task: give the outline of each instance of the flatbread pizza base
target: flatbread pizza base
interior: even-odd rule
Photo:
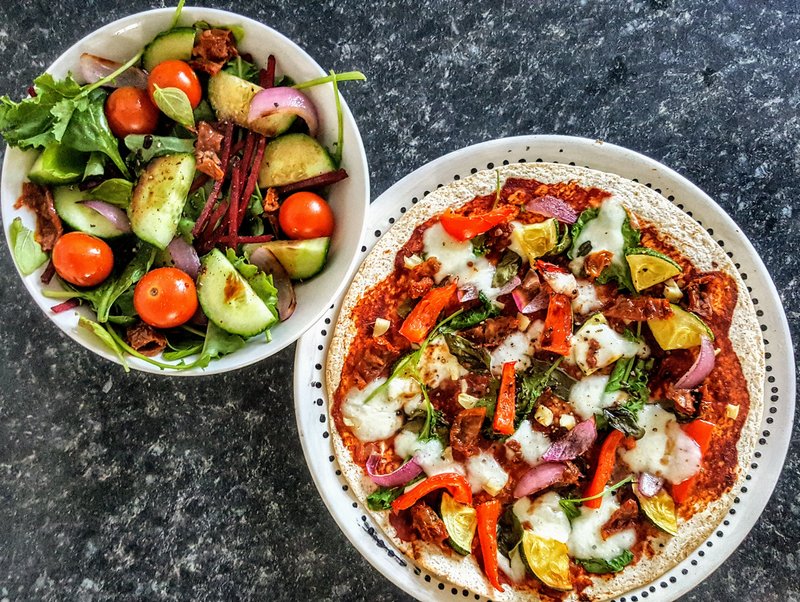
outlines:
[[[330,412],[344,362],[357,331],[352,312],[362,295],[393,272],[396,253],[408,240],[417,226],[449,207],[458,207],[480,195],[490,194],[496,190],[496,172],[500,174],[501,185],[509,177],[532,179],[545,183],[573,181],[585,188],[596,187],[617,196],[630,212],[656,226],[661,237],[676,248],[701,271],[721,270],[733,277],[737,283],[738,295],[729,337],[739,358],[750,396],[750,408],[738,442],[738,473],[734,487],[686,521],[680,520],[678,536],[666,535],[650,540],[654,553],[652,557],[644,557],[635,565],[611,577],[593,577],[591,585],[582,594],[598,601],[611,598],[649,583],[678,564],[709,536],[724,517],[744,480],[756,440],[763,410],[764,350],[760,328],[746,286],[729,257],[699,224],[650,188],[615,175],[585,168],[549,163],[507,165],[496,170],[485,170],[437,189],[411,208],[376,244],[359,269],[344,299],[327,357],[326,376]],[[388,521],[388,512],[374,512],[366,509],[398,548],[415,560],[419,566],[459,587],[499,601],[518,601],[539,600],[536,592],[505,587],[505,592],[498,592],[490,585],[473,555],[462,557],[454,553],[448,556],[437,546],[419,541],[411,543],[402,541]],[[357,498],[363,503],[375,487],[361,467],[354,462],[331,418],[332,445],[342,471]],[[573,591],[565,599],[576,600],[577,596]]]

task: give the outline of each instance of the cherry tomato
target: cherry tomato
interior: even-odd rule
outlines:
[[[281,205],[279,213],[279,222],[282,229],[290,239],[306,239],[331,236],[334,228],[334,219],[332,211],[326,201],[315,193],[304,191],[295,193],[286,198]]]
[[[196,108],[200,103],[202,96],[201,86],[196,74],[186,62],[178,60],[167,60],[155,66],[148,76],[148,92],[152,101],[156,105],[154,95],[155,87],[164,88],[173,87],[182,90],[187,96],[192,108]]]
[[[196,312],[198,305],[195,283],[190,276],[180,269],[172,267],[164,267],[155,269],[147,273],[136,285],[133,299],[134,307],[142,320],[146,323],[157,328],[171,328],[176,327],[188,321]]]
[[[105,107],[105,114],[112,132],[118,137],[123,138],[130,134],[152,134],[157,126],[159,112],[146,91],[132,87],[121,87],[112,92],[107,99]]]
[[[70,232],[62,236],[56,241],[52,253],[52,261],[57,274],[64,280],[74,285],[85,287],[95,286],[103,282],[110,274],[113,268],[114,260],[112,250],[106,242],[94,236],[80,232]]]

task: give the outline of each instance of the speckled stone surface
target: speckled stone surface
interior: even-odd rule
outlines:
[[[205,2],[259,19],[298,41],[325,67],[364,70],[370,82],[346,87],[347,98],[359,122],[369,158],[375,196],[411,170],[447,152],[480,141],[516,134],[553,133],[602,138],[647,154],[684,174],[715,198],[742,226],[773,275],[798,340],[800,241],[800,137],[798,133],[800,16],[795,2],[707,1],[703,0],[486,2],[432,1],[416,4],[388,0],[303,2]],[[362,560],[330,518],[305,468],[292,411],[292,347],[265,362],[231,375],[185,380],[124,373],[63,337],[26,295],[5,249],[0,255],[0,600],[396,600],[408,598]],[[797,577],[800,530],[798,427],[781,482],[759,522],[732,557],[686,600],[800,600]],[[22,95],[32,78],[71,44],[103,23],[155,5],[134,0],[24,1],[0,1],[0,94]]]

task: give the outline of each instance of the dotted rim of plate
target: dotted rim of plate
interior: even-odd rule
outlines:
[[[707,551],[737,527],[737,509],[748,500],[750,482],[758,476],[759,465],[772,436],[771,428],[778,412],[778,403],[789,391],[782,392],[776,381],[771,360],[773,356],[769,339],[769,328],[763,319],[765,314],[751,286],[747,284],[748,276],[729,247],[726,251],[745,283],[756,310],[764,340],[766,368],[764,397],[765,401],[761,433],[754,449],[748,473],[726,516],[711,535],[677,565],[643,587],[630,591],[610,602],[638,602],[656,597],[660,599],[672,599],[669,589],[700,566],[708,556]],[[376,547],[404,569],[411,571],[429,587],[439,589],[429,592],[438,594],[437,599],[448,590],[453,598],[492,601],[470,591],[442,581],[416,566],[386,541],[383,531],[374,525],[368,514],[361,512],[360,527],[374,542]],[[317,351],[309,393],[320,412],[318,420],[321,433],[304,433],[304,436],[315,435],[329,441],[330,434],[326,427],[328,419],[326,394],[323,390],[325,351],[333,330],[332,322],[336,314],[334,303],[319,324],[322,328],[312,328],[304,338],[314,337]],[[431,192],[427,188],[393,209],[392,214],[369,235],[370,244],[362,245],[360,252],[363,260],[377,241],[407,210]],[[714,228],[707,227],[673,195],[666,195],[667,199],[701,225],[721,247],[726,248],[726,241],[715,235]],[[342,491],[350,494],[353,509],[363,509],[353,495],[332,453],[328,460],[338,478]],[[470,167],[465,174],[455,173],[450,177],[455,181],[484,169],[492,169],[501,165],[508,165],[513,162],[505,158],[497,165],[493,162]],[[546,162],[543,157],[529,154],[528,158],[521,156],[515,162]],[[644,185],[662,195],[662,190],[646,180]],[[440,188],[448,182],[436,184],[435,189]],[[576,162],[561,162],[575,167]],[[559,163],[558,160],[547,159],[552,163]],[[629,178],[637,183],[641,181],[636,178]],[[787,428],[791,429],[791,415]],[[592,165],[582,165],[588,169]]]

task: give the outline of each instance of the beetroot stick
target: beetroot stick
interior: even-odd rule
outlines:
[[[250,167],[250,173],[243,195],[245,201],[239,209],[237,225],[237,229],[241,227],[250,198],[254,191],[259,173],[259,170],[263,156],[266,143],[266,138],[260,135],[258,144],[253,161]]]

